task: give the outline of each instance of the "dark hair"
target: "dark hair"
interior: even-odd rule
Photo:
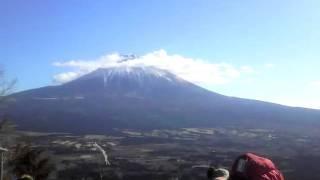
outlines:
[[[214,176],[215,168],[213,167],[209,167],[207,173],[207,177],[208,179],[212,179]]]
[[[18,180],[33,180],[33,178],[31,176],[27,175],[23,175],[23,176],[17,179]]]
[[[227,173],[228,172],[224,172],[228,170],[225,170],[225,171],[221,169],[220,168],[210,167],[209,166],[207,173],[207,178],[210,179],[220,177],[224,177],[229,175],[225,173]]]
[[[230,180],[248,180],[248,179],[242,176],[232,175],[231,175],[229,179]]]

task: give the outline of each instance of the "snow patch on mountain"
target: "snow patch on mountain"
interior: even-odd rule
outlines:
[[[118,80],[129,79],[132,81],[137,82],[141,84],[147,79],[152,80],[158,79],[162,79],[169,82],[179,82],[183,81],[182,79],[171,73],[165,70],[164,70],[149,66],[139,66],[141,67],[135,66],[121,65],[121,66],[106,68],[100,68],[95,71],[81,77],[75,80],[86,80],[90,79],[99,78],[103,79],[104,86],[105,86],[110,82],[116,79]]]

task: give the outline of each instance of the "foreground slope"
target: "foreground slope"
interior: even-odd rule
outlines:
[[[184,80],[167,71],[151,67],[138,67],[121,66],[109,68],[99,69],[68,83],[57,86],[53,86],[30,90],[11,95],[15,100],[6,111],[22,129],[48,131],[91,133],[102,133],[115,128],[148,129],[168,128],[229,126],[251,128],[271,128],[285,130],[304,131],[308,128],[316,129],[320,123],[320,111],[301,108],[296,108],[258,101],[225,96],[209,91]]]

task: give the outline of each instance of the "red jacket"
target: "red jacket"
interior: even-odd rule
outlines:
[[[231,176],[231,180],[284,180],[284,178],[281,172],[277,169],[272,161],[266,158],[258,156],[254,154],[250,153],[247,153],[237,158],[232,167]]]

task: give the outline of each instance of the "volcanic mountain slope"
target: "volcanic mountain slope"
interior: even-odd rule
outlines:
[[[167,71],[151,67],[140,67],[121,66],[109,68],[99,69],[70,82],[57,86],[53,86],[30,90],[11,95],[15,100],[6,111],[16,122],[20,128],[30,130],[88,133],[102,133],[115,128],[146,129],[195,127],[210,127],[225,126],[259,128],[289,129],[299,131],[305,128],[319,126],[320,118],[320,111],[300,108],[295,108],[253,100],[249,100],[225,96],[209,91],[182,79]]]

